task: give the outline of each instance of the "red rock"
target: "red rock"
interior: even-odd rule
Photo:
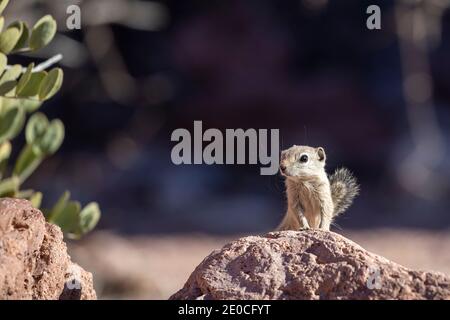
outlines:
[[[182,289],[173,295],[170,299],[450,299],[450,278],[442,273],[411,270],[377,255],[367,251],[355,243],[336,233],[318,230],[274,232],[263,236],[252,236],[239,239],[210,254],[193,272]]]
[[[63,240],[63,235],[59,227],[46,222],[42,212],[33,208],[29,202],[25,200],[11,199],[5,198],[0,200],[0,300],[11,299],[96,299],[96,294],[93,288],[92,275],[71,262],[71,258],[67,253],[67,247]]]

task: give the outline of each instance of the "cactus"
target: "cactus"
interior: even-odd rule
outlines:
[[[42,103],[57,94],[63,84],[63,70],[59,68],[53,68],[46,72],[42,66],[35,67],[33,62],[25,68],[20,65],[8,66],[8,55],[26,52],[34,52],[43,48],[51,42],[56,33],[57,27],[56,22],[51,15],[46,15],[37,22],[30,31],[25,22],[15,21],[4,29],[4,17],[0,16],[0,197],[12,197],[28,199],[35,208],[41,208],[43,193],[32,190],[20,190],[24,183],[35,171],[45,159],[57,152],[64,140],[65,130],[63,123],[58,119],[50,120],[42,113],[36,111],[41,107]],[[98,204],[93,202],[83,208],[79,202],[70,200],[70,193],[66,191],[51,209],[42,209],[48,221],[59,226],[68,237],[78,239],[96,226],[101,214]],[[12,152],[12,141],[24,130],[26,143],[22,148],[14,164],[10,163]],[[1,15],[10,0],[0,0],[0,15]],[[9,164],[12,169],[11,177],[7,177]]]
[[[82,209],[80,203],[75,201],[70,201],[70,193],[66,191],[52,208],[46,214],[48,221],[53,223],[59,225],[65,234],[74,239],[79,239],[84,234],[92,230],[96,225],[100,217],[100,210],[97,203],[93,202],[89,204]]]

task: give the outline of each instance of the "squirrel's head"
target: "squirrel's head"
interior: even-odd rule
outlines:
[[[316,177],[324,172],[326,157],[325,150],[321,147],[315,148],[307,146],[297,146],[295,145],[290,148],[281,152],[280,163],[280,173],[288,179],[298,180],[305,179],[310,179]]]

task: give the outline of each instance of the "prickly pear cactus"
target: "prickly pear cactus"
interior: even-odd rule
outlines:
[[[20,190],[23,184],[35,171],[46,158],[54,154],[60,147],[64,139],[65,131],[63,123],[58,119],[50,120],[42,113],[37,111],[45,101],[56,95],[63,83],[63,71],[59,68],[46,69],[52,65],[52,59],[36,67],[33,62],[26,67],[19,65],[8,65],[8,59],[11,55],[37,51],[48,45],[55,36],[57,29],[56,21],[48,14],[35,23],[31,31],[23,21],[16,21],[5,27],[5,20],[2,14],[10,0],[0,0],[0,197],[12,197],[29,199],[36,208],[40,208],[43,197],[42,193],[31,190]],[[65,234],[72,238],[79,238],[94,228],[100,217],[100,211],[97,203],[91,203],[82,208],[79,202],[71,201],[69,192],[65,192],[51,209],[43,209],[49,222],[59,225]],[[26,141],[15,162],[10,158],[12,154],[12,140],[22,133],[24,128]],[[8,176],[8,168],[12,170]]]

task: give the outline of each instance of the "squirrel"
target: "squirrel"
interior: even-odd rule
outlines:
[[[281,223],[276,230],[278,231],[285,230],[316,229],[329,230],[333,219],[343,212],[351,205],[354,198],[359,192],[359,186],[356,180],[349,170],[345,168],[338,169],[329,177],[325,170],[326,153],[323,147],[314,148],[307,146],[294,146],[281,152],[280,163],[280,172],[285,178],[288,209]]]

